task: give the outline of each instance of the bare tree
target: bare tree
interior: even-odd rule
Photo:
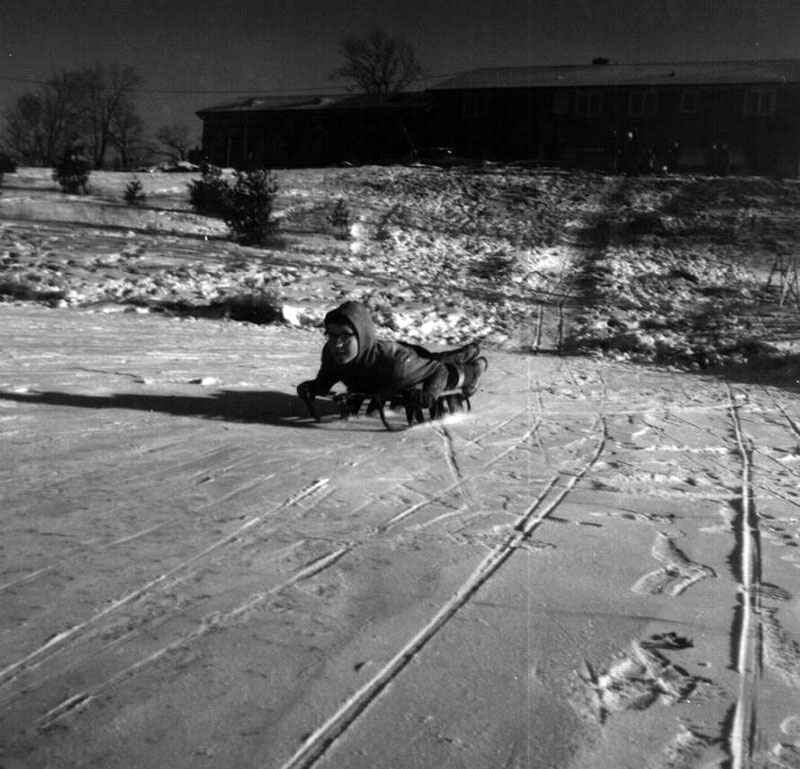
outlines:
[[[79,143],[85,145],[95,168],[102,167],[112,139],[114,121],[121,113],[133,111],[132,91],[139,78],[132,69],[113,66],[108,69],[96,64],[92,69],[68,72],[55,75],[40,91],[23,94],[5,113],[4,142],[24,162],[31,165],[56,165],[69,148]]]
[[[24,163],[32,165],[55,165],[61,157],[66,147],[75,142],[81,133],[83,117],[82,103],[82,86],[80,78],[75,72],[55,76],[41,92],[23,94],[5,114],[4,141],[20,158]]]
[[[46,147],[46,121],[44,101],[40,94],[28,93],[18,98],[14,106],[8,109],[4,116],[4,129],[3,136],[4,142],[24,165],[47,165],[49,152]]]
[[[133,113],[132,92],[141,80],[133,68],[113,65],[107,68],[101,64],[95,64],[92,69],[81,73],[84,85],[84,98],[86,106],[86,117],[85,134],[95,168],[103,167],[108,149],[113,144],[115,122],[123,115]]]
[[[155,136],[158,141],[164,148],[163,153],[176,162],[186,160],[189,151],[195,143],[191,130],[185,123],[179,122],[175,122],[163,126],[156,132]]]
[[[131,165],[140,163],[143,155],[149,151],[144,139],[144,123],[133,107],[118,111],[112,121],[112,142],[118,153],[121,168],[128,169]]]
[[[332,72],[330,78],[336,80],[352,80],[365,93],[384,95],[400,91],[422,75],[423,70],[417,61],[413,48],[401,38],[391,36],[377,28],[365,37],[346,36],[342,37],[339,44],[339,52],[346,63]]]

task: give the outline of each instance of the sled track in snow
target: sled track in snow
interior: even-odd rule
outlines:
[[[144,529],[119,536],[109,541],[84,541],[73,547],[72,552],[63,555],[49,564],[29,573],[21,575],[0,585],[0,592],[23,585],[52,573],[61,567],[75,563],[86,557],[88,553],[95,554],[159,532],[168,527],[181,523],[182,518],[174,516]],[[263,475],[254,481],[249,481],[233,489],[225,495],[203,504],[196,508],[198,512],[213,508],[228,500],[257,487],[274,476],[273,472],[269,475]],[[171,472],[177,472],[184,466],[196,465],[199,459],[212,459],[219,455],[225,455],[226,447],[218,447],[189,461],[181,462],[170,467]],[[257,452],[249,451],[233,461],[215,469],[217,474],[224,474],[258,456]],[[81,477],[80,472],[69,476],[62,476],[61,481],[71,481]],[[135,454],[146,453],[152,449],[137,447],[131,452]],[[175,441],[166,445],[170,448],[182,445],[184,441]],[[206,474],[206,469],[193,474],[192,479],[196,480],[199,476]],[[0,684],[2,684],[2,671],[0,671]]]
[[[88,619],[53,636],[41,646],[24,657],[0,670],[0,686],[4,686],[14,679],[21,671],[29,669],[43,661],[67,644],[75,641],[81,634],[95,626],[108,615],[142,597],[154,588],[168,581],[193,564],[235,540],[248,530],[283,509],[291,507],[327,484],[328,479],[320,479],[295,494],[283,502],[260,515],[252,517],[222,538],[214,542],[203,550],[143,585],[115,600],[105,608],[93,615]]]
[[[739,567],[740,571],[739,602],[733,635],[736,652],[735,667],[739,677],[739,687],[733,711],[728,747],[731,758],[731,769],[747,769],[751,764],[756,726],[755,694],[761,674],[762,660],[762,636],[759,624],[761,568],[760,537],[757,514],[753,504],[752,481],[752,443],[744,433],[733,394],[728,387],[728,404],[742,466],[740,512],[736,531],[740,554]]]
[[[162,590],[191,577],[190,569],[226,546],[232,544],[279,512],[331,492],[329,478],[315,481],[260,515],[254,516],[195,555],[114,601],[87,619],[53,636],[38,648],[0,671],[0,709],[7,712],[20,698],[42,686],[57,674],[47,673],[35,680],[26,679],[30,672],[59,659],[59,668],[85,664],[88,652],[84,652],[74,660],[62,658],[77,652],[77,647],[92,640],[115,615],[139,602],[152,600]],[[64,718],[87,706],[101,694],[132,679],[149,665],[186,645],[198,640],[213,628],[218,628],[255,609],[286,588],[320,573],[369,540],[390,530],[417,512],[461,489],[470,479],[460,474],[451,463],[456,461],[452,440],[445,435],[441,436],[446,445],[446,461],[454,476],[454,481],[439,492],[401,510],[385,523],[358,540],[346,542],[328,552],[317,555],[271,588],[248,596],[234,607],[209,613],[199,618],[193,630],[180,633],[169,642],[94,684],[72,693],[51,707],[30,725],[39,730],[51,728]],[[508,446],[482,464],[483,469],[492,466],[526,443],[539,427],[540,422],[536,420]],[[146,620],[120,636],[104,642],[92,654],[111,652],[147,627]],[[469,444],[478,444],[487,436],[515,421],[512,417],[471,440]],[[306,539],[301,539],[273,554],[277,558],[308,543]]]
[[[256,607],[274,595],[304,579],[310,578],[334,563],[347,552],[347,548],[341,548],[316,560],[294,574],[288,579],[265,592],[252,596],[244,603],[229,611],[215,614],[205,618],[194,631],[161,648],[109,678],[100,684],[73,695],[52,708],[35,722],[34,726],[41,731],[51,727],[64,716],[75,710],[88,704],[106,691],[136,674],[139,670],[187,644],[196,640],[215,627],[223,626]]]
[[[563,350],[570,337],[568,306],[575,301],[576,294],[592,286],[587,277],[591,272],[595,260],[603,255],[609,243],[606,211],[610,210],[613,199],[624,193],[624,181],[616,179],[596,192],[588,202],[587,211],[581,215],[570,233],[562,238],[562,243],[574,256],[574,264],[578,267],[570,270],[566,276],[562,275],[544,300],[540,302],[537,311],[536,328],[532,352],[538,352],[542,343],[548,302],[555,305],[555,336],[554,349],[559,352]]]
[[[562,484],[565,475],[562,471],[553,476],[540,494],[525,511],[511,533],[485,557],[469,577],[425,626],[420,629],[372,678],[346,700],[343,705],[308,737],[302,747],[282,765],[279,769],[309,769],[324,755],[358,718],[402,672],[405,667],[411,662],[446,624],[501,567],[524,541],[546,520],[597,462],[605,448],[607,433],[605,421],[599,420],[596,450],[579,470],[571,475]]]

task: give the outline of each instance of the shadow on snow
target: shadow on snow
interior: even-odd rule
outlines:
[[[196,396],[157,394],[117,393],[106,396],[81,394],[52,391],[26,393],[0,392],[0,400],[37,405],[94,409],[119,409],[136,410],[222,421],[308,428],[319,426],[310,416],[304,404],[295,395],[277,391],[245,391],[224,390],[205,396]],[[315,403],[315,408],[325,422],[338,417],[340,409],[329,401],[322,399]],[[363,421],[371,426],[373,421],[375,430],[385,430],[379,419]]]

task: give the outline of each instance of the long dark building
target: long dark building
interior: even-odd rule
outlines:
[[[684,171],[725,171],[796,176],[800,173],[800,60],[621,64],[599,59],[588,65],[484,68],[453,77],[423,93],[403,94],[382,100],[364,95],[294,99],[255,98],[197,112],[204,124],[203,150],[212,163],[234,167],[324,165],[340,162],[392,162],[421,146],[447,146],[460,156],[504,161],[519,160],[614,171],[640,167],[645,161]]]
[[[318,167],[346,161],[357,163],[374,163],[402,157],[412,151],[421,137],[427,117],[427,97],[420,93],[400,93],[381,98],[364,94],[312,96],[253,97],[202,110],[197,113],[203,122],[203,151],[210,163],[222,166],[239,168]]]

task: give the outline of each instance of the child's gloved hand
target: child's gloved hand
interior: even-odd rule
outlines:
[[[298,396],[304,400],[313,401],[317,394],[314,380],[306,380],[296,387]]]

